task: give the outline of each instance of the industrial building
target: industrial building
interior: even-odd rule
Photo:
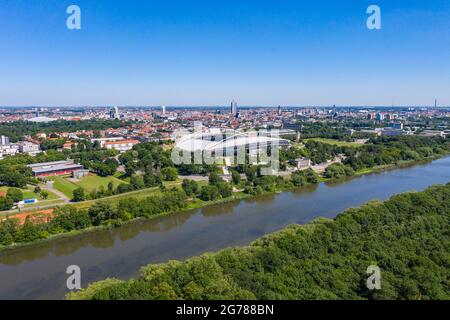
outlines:
[[[38,163],[29,165],[27,166],[31,168],[33,176],[37,177],[41,177],[57,175],[71,174],[75,171],[85,169],[81,164],[76,164],[71,160],[64,160],[62,161],[56,161],[52,162]]]

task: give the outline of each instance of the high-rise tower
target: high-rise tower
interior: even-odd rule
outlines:
[[[231,107],[230,111],[233,116],[237,116],[238,112],[237,102],[234,100],[233,99],[231,103]]]
[[[113,119],[118,119],[120,118],[118,106],[113,107],[110,111],[110,118]]]

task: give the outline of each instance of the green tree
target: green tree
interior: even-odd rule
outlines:
[[[15,202],[19,202],[19,201],[23,200],[23,193],[20,189],[11,187],[11,188],[8,189],[6,196]]]
[[[0,210],[8,210],[12,208],[13,204],[13,200],[11,198],[7,197],[0,197]]]
[[[77,202],[86,200],[85,199],[85,191],[82,187],[75,189],[73,192],[73,201]]]
[[[187,179],[183,179],[182,185],[182,189],[185,191],[186,195],[190,196],[194,195],[194,196],[198,194],[200,189],[198,184],[196,181]]]
[[[175,181],[178,177],[178,172],[176,168],[174,167],[167,167],[160,170],[164,181]]]
[[[145,187],[145,185],[144,178],[142,176],[138,175],[132,175],[130,182],[134,189],[140,189]]]
[[[240,173],[235,170],[233,170],[231,171],[232,175],[232,180],[235,185],[237,185],[241,182],[241,178]]]
[[[89,208],[88,213],[92,222],[93,225],[99,225],[109,220],[113,220],[118,218],[117,210],[109,203],[108,202],[100,201],[101,202],[97,202]]]
[[[199,196],[201,200],[205,201],[209,201],[216,200],[220,195],[218,188],[214,185],[206,185],[208,186],[203,186],[201,189],[200,196]]]
[[[40,192],[40,195],[44,200],[48,198],[49,194],[47,191],[43,190]]]

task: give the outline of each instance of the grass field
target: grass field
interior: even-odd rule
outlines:
[[[364,145],[364,144],[356,142],[350,142],[342,141],[334,139],[322,138],[308,138],[310,139],[306,139],[302,140],[306,143],[308,141],[314,141],[331,144],[339,146],[356,147],[360,147]]]
[[[33,192],[34,188],[35,187],[26,187],[28,188],[21,189],[24,199],[28,199],[35,198],[39,200],[43,199],[42,198],[40,195]],[[53,200],[58,199],[58,196],[46,190],[48,193],[47,201],[48,200]],[[0,191],[2,191],[7,192],[8,188],[9,187],[4,186],[2,187],[0,187]]]
[[[78,180],[71,180],[71,178],[67,176],[53,177],[50,179],[54,181],[53,187],[63,193],[71,199],[73,196],[73,191],[81,187],[87,192],[89,192],[95,189],[98,189],[103,186],[106,190],[109,182],[113,182],[114,186],[117,187],[121,183],[126,183],[126,182],[115,177],[114,176],[102,177],[93,174],[82,178]]]
[[[88,208],[96,202],[101,201],[107,201],[112,204],[119,202],[122,199],[131,197],[137,199],[142,199],[149,196],[154,195],[161,195],[161,191],[160,191],[159,187],[152,187],[154,188],[149,188],[138,190],[116,195],[98,199],[79,202],[72,205],[78,208]],[[163,184],[168,188],[181,185],[181,181],[174,181],[170,182],[164,182]]]
[[[53,186],[55,189],[65,194],[68,198],[72,199],[73,195],[73,191],[80,187],[63,177],[55,177],[51,179],[54,181]]]
[[[95,175],[91,175],[82,178],[78,181],[74,182],[69,182],[73,183],[89,192],[95,189],[98,189],[103,186],[106,190],[109,183],[110,182],[114,183],[114,187],[116,187],[121,183],[127,183],[122,180],[120,180],[114,176],[102,177]]]

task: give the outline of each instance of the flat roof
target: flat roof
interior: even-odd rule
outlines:
[[[58,165],[46,167],[36,168],[32,168],[33,173],[37,174],[42,173],[54,171],[70,170],[81,169],[79,168],[84,168],[82,165],[78,164],[71,164],[69,165]]]
[[[45,162],[41,163],[29,164],[28,167],[32,168],[46,166],[60,165],[65,164],[73,164],[73,161],[71,160],[63,160],[59,161]]]

